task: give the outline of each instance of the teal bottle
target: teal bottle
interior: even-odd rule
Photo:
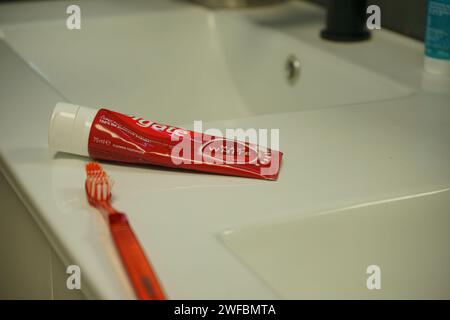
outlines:
[[[427,11],[427,20],[425,40],[425,70],[431,73],[436,74],[450,75],[450,0],[428,0]]]

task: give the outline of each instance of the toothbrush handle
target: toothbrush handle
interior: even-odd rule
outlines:
[[[156,275],[153,271],[150,264],[145,255],[133,231],[129,224],[125,214],[116,212],[108,215],[109,226],[117,249],[131,281],[138,299],[145,300],[162,300],[166,299]]]

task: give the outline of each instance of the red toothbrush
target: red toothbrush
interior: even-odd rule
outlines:
[[[106,173],[98,163],[94,162],[90,162],[85,166],[87,176],[85,184],[85,188],[88,200],[90,204],[104,213],[108,221],[110,230],[116,246],[134,289],[138,299],[147,300],[162,300],[166,299],[155,273],[154,272],[129,224],[125,214],[117,211],[110,204],[112,183]]]

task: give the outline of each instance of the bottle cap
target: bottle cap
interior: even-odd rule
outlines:
[[[88,142],[90,129],[94,118],[98,110],[67,103],[61,102],[56,104],[51,117],[48,138],[50,149],[63,152],[85,156],[89,156],[88,149]]]

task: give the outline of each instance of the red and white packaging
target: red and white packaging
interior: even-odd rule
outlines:
[[[246,142],[203,134],[168,125],[160,124],[139,117],[127,115],[105,109],[93,109],[66,103],[59,103],[55,106],[51,119],[49,133],[49,145],[52,150],[87,156],[99,160],[104,160],[138,164],[154,165],[213,173],[271,180],[277,180],[283,153]]]

